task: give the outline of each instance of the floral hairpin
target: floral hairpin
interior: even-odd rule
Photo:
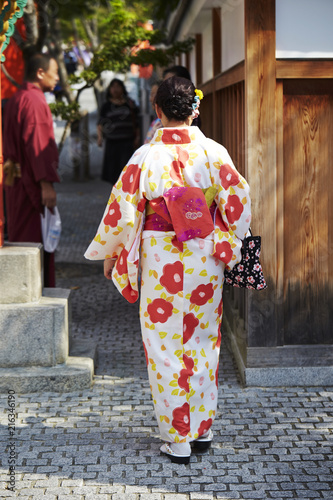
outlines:
[[[192,113],[191,118],[194,119],[198,117],[200,113],[199,112],[200,100],[204,99],[203,98],[203,92],[199,89],[195,89],[195,93],[194,102],[192,105],[192,109],[193,109]]]

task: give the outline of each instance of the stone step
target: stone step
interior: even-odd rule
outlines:
[[[70,290],[58,289],[44,289],[44,294],[38,302],[15,304],[0,304],[0,368],[37,366],[44,367],[65,363],[68,356],[68,347],[70,307],[69,302]]]
[[[36,302],[40,300],[42,293],[42,245],[35,243],[6,243],[0,250],[0,304],[23,303]]]
[[[65,363],[50,367],[22,367],[0,368],[0,393],[4,394],[11,390],[18,394],[23,394],[35,392],[71,392],[79,390],[88,389],[91,387],[94,370],[94,365],[92,359],[80,357],[68,357]]]

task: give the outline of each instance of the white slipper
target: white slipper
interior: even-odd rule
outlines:
[[[172,462],[180,464],[188,464],[190,460],[191,448],[189,443],[165,443],[160,447],[160,451],[168,456]],[[189,451],[189,454],[184,454],[180,453],[180,448],[182,448],[188,453]],[[172,449],[172,447],[177,448],[179,449]]]

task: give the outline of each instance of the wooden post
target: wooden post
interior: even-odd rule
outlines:
[[[196,51],[196,83],[198,87],[202,82],[202,77],[203,79],[202,72],[202,34],[196,34],[195,39],[196,37],[196,45],[195,43]]]
[[[4,242],[4,226],[5,222],[4,218],[3,191],[3,161],[2,138],[2,106],[0,109],[0,248],[3,246]],[[1,89],[1,77],[0,80],[0,103],[2,102]],[[0,63],[0,75],[1,73],[1,61]],[[1,47],[2,43],[0,46],[0,54],[1,52]]]
[[[275,98],[276,86],[275,12],[275,0],[245,0],[245,132],[246,154],[245,174],[251,188],[252,210],[252,229],[254,234],[260,234],[262,238],[262,262],[266,278],[269,285],[268,289],[257,294],[249,294],[248,325],[248,346],[277,346],[276,299],[277,252],[277,170]]]
[[[222,45],[221,28],[221,8],[212,8],[212,28],[213,50],[213,76],[217,76],[221,71],[221,49]]]
[[[213,125],[213,139],[218,140],[218,122],[220,110],[217,109],[216,86],[216,77],[221,71],[221,8],[212,8],[212,38],[213,42],[212,47],[213,51],[212,55],[213,65],[213,111],[212,115]]]

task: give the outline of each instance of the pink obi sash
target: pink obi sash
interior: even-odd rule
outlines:
[[[205,195],[202,189],[194,187],[180,187],[176,186],[168,190],[163,196],[150,201],[146,213],[145,230],[168,231],[175,231],[178,240],[182,242],[197,237],[204,238],[210,234],[214,229],[213,219],[216,206],[213,202],[212,189],[216,192],[216,188],[207,188]],[[210,195],[207,195],[208,190]]]

